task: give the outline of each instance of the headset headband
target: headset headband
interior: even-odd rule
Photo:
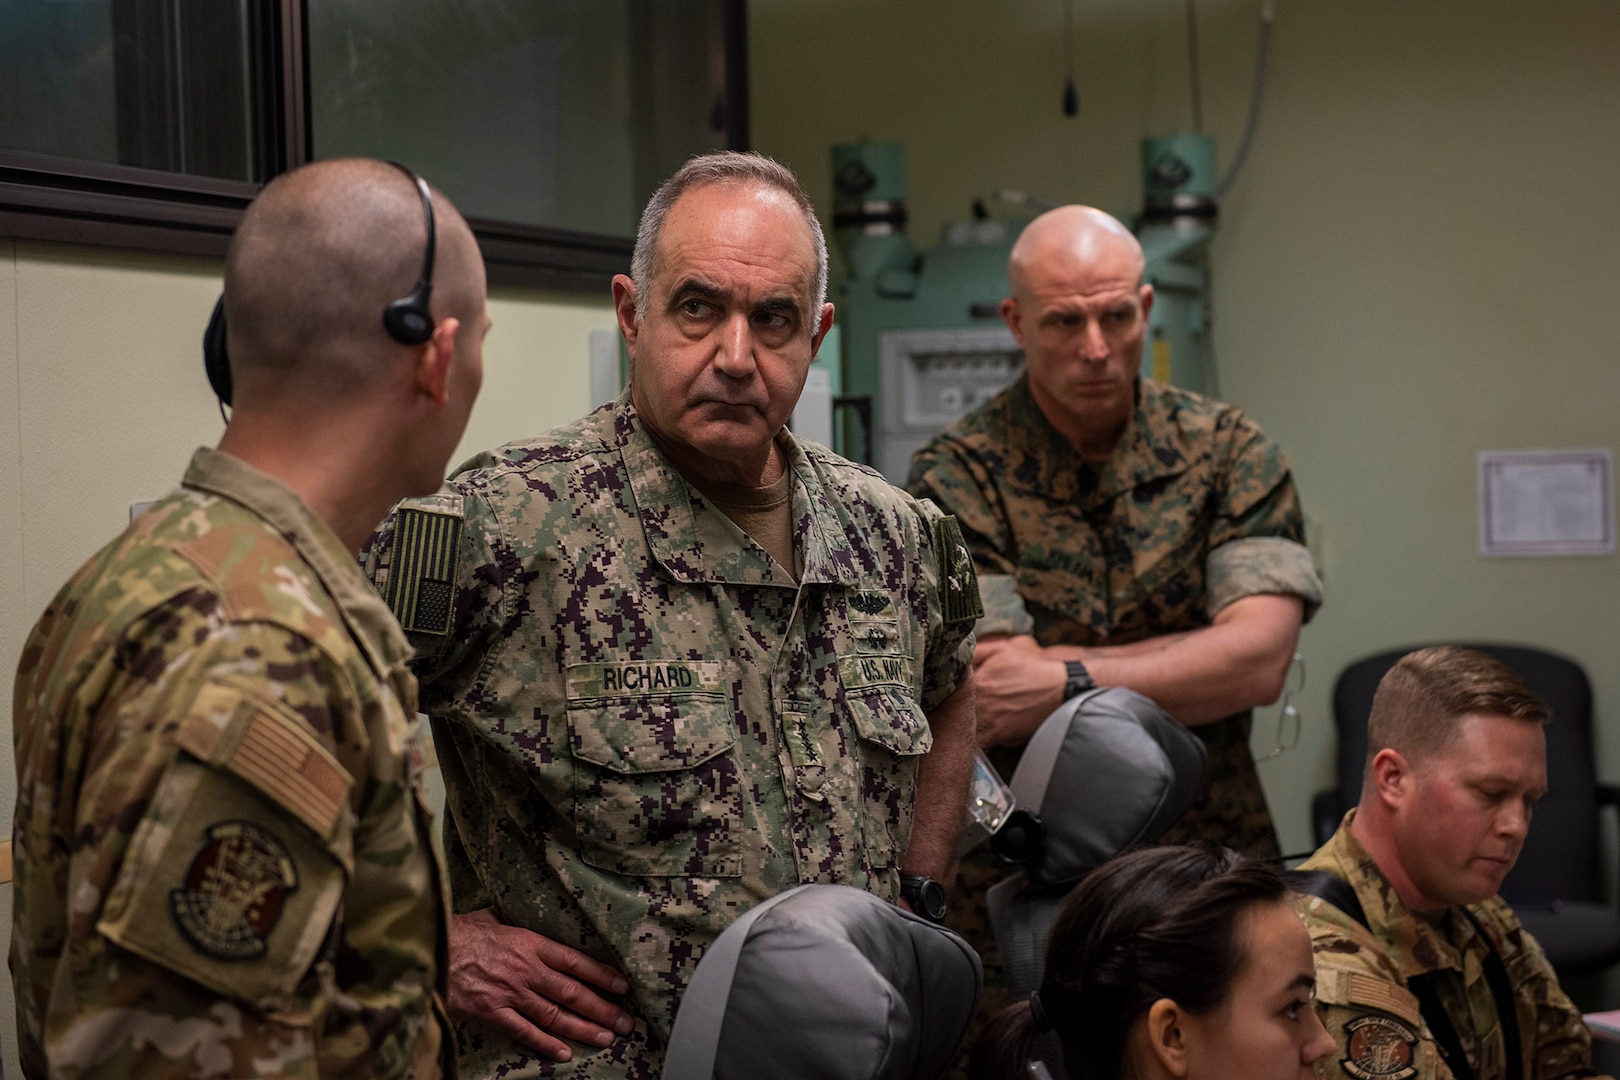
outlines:
[[[404,345],[421,345],[431,337],[435,326],[430,310],[430,304],[436,247],[435,219],[430,188],[420,176],[403,164],[391,161],[387,163],[406,174],[416,186],[422,204],[426,226],[426,238],[421,276],[410,293],[389,303],[382,312],[382,323],[390,337]],[[231,404],[233,391],[232,379],[226,344],[226,321],[222,294],[215,306],[204,335],[203,346],[206,373],[211,386],[223,407]]]

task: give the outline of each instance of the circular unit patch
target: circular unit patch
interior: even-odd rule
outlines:
[[[1345,1071],[1359,1080],[1407,1080],[1417,1073],[1413,1063],[1418,1035],[1412,1028],[1388,1016],[1379,1014],[1365,1014],[1346,1023],[1347,1043],[1347,1057],[1341,1062]]]
[[[281,919],[286,895],[297,889],[298,877],[286,845],[267,830],[250,822],[237,820],[212,825],[187,871],[184,887],[170,891],[171,913],[184,936],[203,953],[221,960],[249,960],[265,954],[268,936]]]

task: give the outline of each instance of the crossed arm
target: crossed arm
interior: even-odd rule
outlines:
[[[1281,692],[1303,620],[1304,602],[1297,595],[1261,594],[1238,599],[1219,611],[1209,627],[1149,638],[1129,645],[1095,647],[1041,646],[1027,635],[987,638],[978,643],[973,660],[977,676],[978,724],[981,743],[988,746],[1022,745],[1062,700],[1067,660],[1081,660],[1098,686],[1124,686],[1150,697],[1184,724],[1195,727],[1277,699]]]

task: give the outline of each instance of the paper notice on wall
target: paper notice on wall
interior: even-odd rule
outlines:
[[[1608,449],[1570,450],[1482,451],[1478,456],[1480,550],[1483,555],[1582,555],[1611,554],[1616,550],[1612,477],[1612,452]]]

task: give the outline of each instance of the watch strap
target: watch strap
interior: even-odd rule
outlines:
[[[1067,677],[1063,691],[1063,700],[1067,700],[1089,690],[1094,689],[1097,685],[1082,661],[1078,660],[1070,660],[1065,662]]]
[[[926,894],[931,888],[938,891],[943,907],[945,898],[944,887],[934,879],[925,875],[913,874],[901,872],[901,896],[913,905],[913,913],[931,922],[942,922],[945,912],[941,911],[937,918],[929,909]]]

